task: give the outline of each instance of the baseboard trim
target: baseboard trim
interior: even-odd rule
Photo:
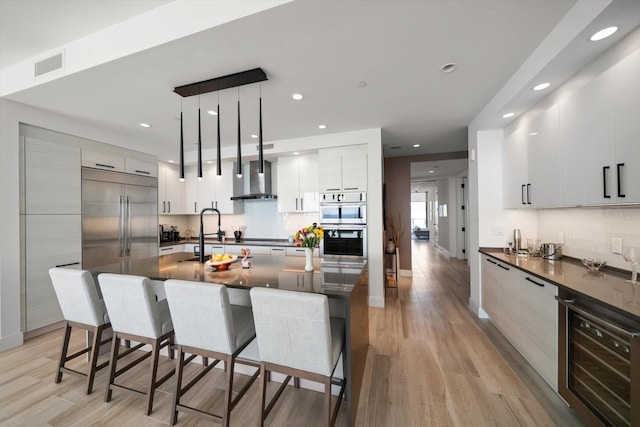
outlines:
[[[412,277],[412,270],[404,269],[400,269],[399,272],[399,276],[404,277]]]
[[[374,307],[384,308],[385,304],[385,300],[384,297],[373,296],[369,296],[369,306]]]
[[[3,351],[20,346],[24,343],[24,336],[22,332],[9,336],[0,338],[0,352]]]
[[[24,341],[50,332],[57,329],[63,328],[65,326],[65,322],[64,320],[56,322],[31,331],[25,332],[24,335]]]

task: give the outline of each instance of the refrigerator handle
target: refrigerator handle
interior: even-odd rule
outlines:
[[[119,203],[118,207],[119,213],[119,237],[120,257],[124,257],[124,215],[123,196],[119,196]]]
[[[131,250],[132,238],[131,234],[132,228],[131,205],[131,196],[126,196],[126,208],[127,206],[126,215],[126,225],[127,223],[126,235],[127,239],[126,244],[126,255],[129,256],[131,255]]]

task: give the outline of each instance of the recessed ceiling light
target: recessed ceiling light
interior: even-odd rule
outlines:
[[[150,124],[142,122],[141,122],[138,124],[142,127],[146,128],[150,128],[151,126]]]
[[[213,161],[209,160],[211,161],[207,161],[208,164],[213,164]]]
[[[168,160],[168,163],[175,163],[175,161],[173,160]]]
[[[434,170],[429,170],[430,175],[432,173],[434,173]]]
[[[292,96],[293,99],[296,100],[301,100],[305,97],[302,94],[298,93],[294,93]]]
[[[533,88],[534,91],[538,91],[543,90],[549,87],[550,85],[550,83],[546,82],[544,83],[542,83],[535,86]]]
[[[321,129],[326,129],[327,127],[327,125],[323,124],[318,125],[318,128]]]
[[[529,133],[529,136],[533,136],[538,135],[538,132],[533,132]]]
[[[213,115],[213,116],[217,115],[217,111],[212,110],[208,110],[207,112],[209,115]]]
[[[591,41],[598,41],[606,38],[614,34],[618,29],[618,27],[614,26],[613,26],[601,30],[592,35],[590,38]]]
[[[420,144],[414,144],[413,147],[416,148],[420,147]]]
[[[455,71],[457,67],[458,66],[454,63],[447,63],[441,67],[441,71],[445,73],[449,73]]]
[[[258,138],[258,135],[254,134],[251,134],[251,138]]]
[[[299,155],[300,153],[296,151],[297,152],[293,152],[293,155]]]
[[[359,88],[363,88],[367,87],[368,84],[367,81],[362,80],[364,81],[358,81],[358,86]]]
[[[516,115],[514,114],[516,113],[510,112],[505,114],[504,115],[503,113],[502,118],[510,118]]]

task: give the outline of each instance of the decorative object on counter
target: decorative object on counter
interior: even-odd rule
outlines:
[[[392,239],[390,238],[387,243],[386,246],[386,253],[393,254],[391,253],[395,253],[396,249],[396,246]]]
[[[289,244],[293,244],[294,240],[294,236],[293,235],[289,235],[288,238],[288,242]]]
[[[248,258],[251,252],[249,248],[243,248],[245,249],[241,249],[241,254],[243,257],[241,261],[241,264],[243,268],[247,269],[251,267],[251,262]]]
[[[234,233],[235,240],[237,243],[241,242],[242,232],[241,230],[236,230],[232,233]]]
[[[405,232],[401,216],[402,215],[398,214],[397,221],[391,216],[387,215],[386,219],[390,229],[391,235],[391,239],[397,249],[399,245],[400,240],[404,233]]]
[[[236,261],[238,257],[237,255],[225,254],[218,254],[220,253],[212,255],[210,260],[206,261],[205,264],[210,267],[217,271],[227,270],[230,264]]]
[[[632,269],[632,276],[630,280],[626,280],[627,283],[630,283],[635,285],[640,284],[637,280],[637,267],[640,262],[640,248],[632,247],[626,247],[623,252],[623,259],[631,265]]]
[[[586,258],[582,259],[583,266],[584,265],[591,271],[597,272],[599,269],[607,264],[605,260],[590,258]]]
[[[563,255],[562,252],[562,245],[554,243],[543,243],[541,246],[541,254],[543,259],[552,260],[556,260],[561,259]]]
[[[305,271],[313,271],[313,249],[317,247],[324,236],[324,231],[323,227],[317,225],[317,223],[313,223],[312,225],[301,229],[296,232],[293,239],[296,241],[296,246],[305,248]]]
[[[256,83],[267,80],[267,76],[261,68],[253,69],[198,82],[180,86],[174,88],[174,92],[183,97],[188,97],[235,87],[238,91],[238,96],[237,107],[238,111],[237,124],[237,176],[242,177],[240,113],[240,106],[239,87],[243,85]],[[260,89],[259,120],[259,150],[260,172],[264,174],[264,166],[262,136],[262,114],[261,91]],[[182,102],[181,100],[180,141],[180,146],[181,170],[180,179],[184,182],[184,145],[182,111]],[[220,131],[219,98],[218,96],[218,110],[217,120],[218,124],[217,145],[217,158],[218,162],[217,169],[217,176],[221,175],[220,150]],[[202,177],[202,164],[200,126],[200,118],[198,124],[199,137],[198,160],[198,177]],[[200,104],[198,115],[200,116]]]
[[[527,248],[530,256],[537,257],[541,256],[541,241],[538,239],[527,239]]]
[[[521,238],[522,240],[521,234],[521,230],[519,229],[514,229],[513,234],[513,241],[514,245],[513,248],[516,253],[522,248],[521,243]]]

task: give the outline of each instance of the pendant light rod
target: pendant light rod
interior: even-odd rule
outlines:
[[[262,108],[261,87],[261,83],[260,86],[259,109],[259,149],[258,147],[259,155],[259,175],[262,176],[264,175],[264,166],[263,143],[263,138],[262,115]]]
[[[199,106],[198,111],[198,165],[197,178],[200,180],[204,179],[203,178],[202,155],[202,147],[201,124],[201,110]]]
[[[245,85],[259,82],[267,80],[265,72],[260,68],[253,69],[244,71],[207,80],[175,87],[174,92],[184,97],[188,97]]]
[[[184,156],[184,144],[183,123],[182,100],[181,99],[181,104],[180,127],[180,168],[179,179],[181,182],[185,180]]]
[[[238,178],[242,178],[242,167],[241,144],[241,130],[240,105],[239,90],[238,86],[238,91],[237,112],[238,116],[237,123],[237,168],[236,173]]]
[[[222,176],[221,157],[221,143],[220,120],[220,115],[219,98],[219,94],[218,94],[217,117],[217,176]]]

